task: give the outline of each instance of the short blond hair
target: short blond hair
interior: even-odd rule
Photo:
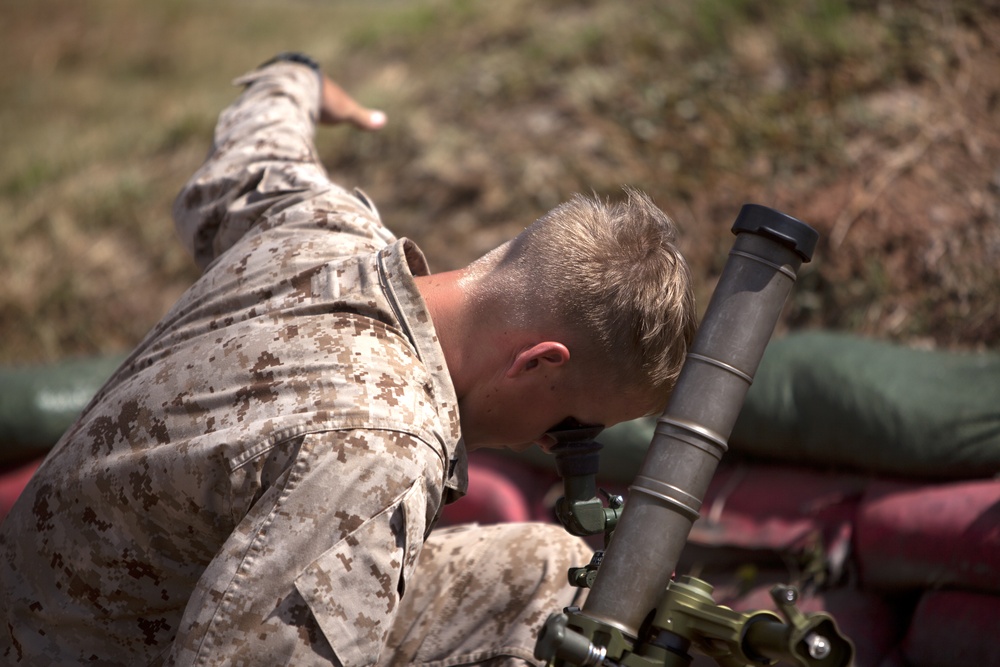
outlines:
[[[696,313],[689,267],[676,246],[676,228],[672,220],[644,193],[626,188],[624,200],[613,203],[600,198],[578,195],[544,215],[502,248],[493,270],[501,273],[505,298],[519,300],[514,310],[527,321],[550,318],[548,322],[575,333],[583,342],[584,356],[591,356],[614,387],[638,388],[650,397],[650,412],[662,410],[675,383],[696,328]]]

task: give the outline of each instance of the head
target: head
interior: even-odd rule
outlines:
[[[663,411],[697,325],[689,268],[675,245],[676,230],[671,220],[645,194],[628,189],[624,200],[612,203],[593,197],[578,196],[547,213],[515,238],[469,267],[469,290],[484,318],[492,318],[495,326],[520,335],[513,337],[508,374],[535,372],[538,383],[506,388],[526,392],[524,405],[512,419],[528,416],[525,411],[546,406],[553,426],[567,418],[605,425]]]

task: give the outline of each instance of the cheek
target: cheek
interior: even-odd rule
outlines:
[[[519,446],[540,439],[546,431],[566,416],[564,408],[551,399],[547,391],[544,395],[531,391],[501,391],[485,392],[475,397],[475,401],[470,403],[469,427],[470,433],[474,429],[483,439],[494,445],[509,446]]]
[[[552,424],[525,410],[514,410],[502,413],[494,412],[486,425],[490,432],[486,434],[488,438],[499,445],[510,447],[525,445],[529,446],[535,441],[543,437],[545,432]]]

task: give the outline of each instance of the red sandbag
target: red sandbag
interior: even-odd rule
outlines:
[[[41,457],[39,459],[4,470],[0,475],[0,522],[6,516],[41,462]]]
[[[851,524],[866,483],[862,476],[827,474],[802,468],[741,464],[720,466],[711,482],[701,509],[701,517],[693,525],[689,541],[699,545],[794,551],[810,545],[819,537],[829,550],[849,538]]]
[[[948,667],[995,666],[1000,665],[1000,596],[961,591],[941,590],[926,592],[919,601],[902,647],[907,662],[914,667]]]
[[[482,525],[511,522],[524,522],[532,519],[529,500],[521,486],[531,484],[526,470],[522,476],[516,471],[507,470],[479,457],[470,457],[469,466],[469,483],[467,495],[454,503],[445,506],[441,515],[441,525],[452,525],[468,523],[478,523]]]
[[[888,588],[937,588],[947,586],[1000,593],[1000,481],[989,480],[948,484],[922,485],[879,481],[872,484],[859,509],[855,533],[855,548],[865,586]]]

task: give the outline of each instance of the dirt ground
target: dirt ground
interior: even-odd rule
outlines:
[[[1000,340],[1000,75],[1000,16],[986,5],[965,11],[947,3],[918,4],[910,15],[893,14],[889,4],[880,4],[872,15],[856,7],[858,32],[883,29],[896,22],[900,43],[888,48],[889,39],[839,55],[818,54],[813,61],[779,40],[766,24],[743,25],[727,34],[724,54],[709,53],[686,73],[707,83],[687,82],[679,94],[659,85],[676,74],[678,55],[658,44],[663,69],[636,64],[630,89],[618,88],[592,71],[589,84],[577,67],[565,80],[566,88],[515,102],[496,114],[486,105],[471,118],[472,129],[445,124],[460,148],[433,146],[404,181],[376,171],[371,189],[384,210],[403,213],[403,228],[420,238],[437,266],[459,264],[517,231],[522,222],[581,186],[612,194],[618,183],[633,183],[648,190],[682,225],[685,249],[699,278],[701,304],[706,301],[730,243],[728,229],[743,202],[770,204],[813,225],[822,233],[815,261],[804,269],[782,326],[833,328],[925,346],[990,348]],[[608,113],[576,101],[583,88],[605,85],[618,95]],[[457,93],[438,102],[461,110],[472,105]],[[352,164],[357,155],[339,160],[330,154],[334,166]],[[889,76],[884,60],[900,60]],[[486,38],[469,50],[488,49]],[[644,100],[628,100],[644,87]],[[442,225],[429,233],[427,220]]]
[[[579,191],[615,197],[626,184],[645,190],[678,221],[704,307],[731,244],[729,228],[744,201],[770,205],[814,225],[822,235],[814,260],[801,273],[780,329],[830,328],[924,346],[970,349],[996,348],[1000,333],[1000,2],[804,2],[604,3],[583,1],[478,3],[438,0],[385,4],[247,3],[170,0],[154,9],[111,0],[80,6],[60,0],[40,0],[29,5],[6,3],[2,55],[10,65],[0,77],[0,130],[7,145],[0,173],[0,362],[44,361],[117,351],[133,345],[197,275],[169,229],[169,201],[205,155],[215,115],[233,96],[228,79],[289,45],[310,51],[364,101],[387,109],[391,124],[377,136],[321,131],[319,149],[335,180],[367,190],[394,231],[418,240],[437,271],[456,267],[512,236],[545,210]]]

